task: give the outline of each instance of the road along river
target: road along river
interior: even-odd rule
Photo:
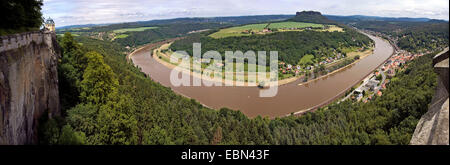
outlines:
[[[135,65],[141,68],[143,72],[149,75],[154,81],[159,82],[163,85],[171,88],[176,92],[187,97],[195,99],[201,103],[211,108],[218,109],[225,107],[241,111],[246,115],[250,117],[255,117],[259,115],[271,117],[279,117],[288,115],[292,113],[298,114],[318,108],[327,104],[344,95],[345,91],[358,83],[388,59],[393,53],[393,47],[386,41],[380,38],[367,34],[375,43],[374,54],[366,57],[340,71],[334,73],[323,77],[305,85],[298,85],[302,80],[300,79],[295,81],[278,87],[278,94],[274,97],[259,97],[260,88],[254,87],[226,86],[214,86],[210,87],[200,86],[185,86],[175,87],[171,84],[170,79],[171,70],[151,57],[151,51],[159,44],[149,44],[129,55]]]

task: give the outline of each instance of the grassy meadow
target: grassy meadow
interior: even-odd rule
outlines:
[[[248,36],[252,34],[247,34],[241,33],[246,30],[259,31],[263,30],[268,24],[266,23],[263,24],[253,24],[241,26],[228,28],[219,30],[219,31],[210,35],[209,36],[213,38],[222,38],[236,36]]]
[[[255,34],[267,34],[272,32],[260,33],[263,29],[268,28],[273,29],[277,29],[281,32],[290,31],[303,31],[304,29],[309,27],[314,28],[323,28],[325,29],[314,29],[317,31],[325,31],[332,32],[334,31],[343,32],[343,28],[333,25],[329,25],[325,27],[325,25],[312,23],[296,22],[279,22],[275,23],[270,23],[252,24],[241,26],[233,27],[222,29],[219,30],[219,31],[209,35],[211,37],[216,39],[228,37],[247,36],[254,35],[250,33],[242,33],[247,30],[249,31],[258,32]],[[289,29],[291,28],[297,28],[295,29]]]
[[[112,32],[116,33],[120,33],[131,32],[146,31],[144,30],[155,29],[159,27],[139,27],[137,28],[129,28],[117,29]]]
[[[267,27],[270,28],[274,28],[278,29],[283,28],[305,28],[309,27],[318,28],[322,28],[325,26],[321,24],[310,23],[296,22],[279,22],[277,23],[272,23]]]

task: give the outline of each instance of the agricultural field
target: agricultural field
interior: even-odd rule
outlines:
[[[117,35],[116,38],[125,38],[129,36],[126,34],[119,34],[121,35]]]
[[[280,22],[278,23],[272,23],[267,27],[270,28],[274,28],[278,29],[285,28],[305,28],[309,27],[316,28],[322,28],[325,26],[321,24],[310,23],[296,22]]]
[[[126,34],[120,34],[116,36],[111,39],[113,40],[121,38],[125,38],[129,36]]]
[[[222,29],[219,31],[210,35],[209,36],[213,38],[222,38],[234,36],[248,36],[252,34],[249,34],[241,33],[244,32],[246,30],[257,31],[261,31],[269,24],[265,23],[263,24],[253,24],[241,26]]]
[[[81,35],[76,33],[71,33],[72,36],[77,37]],[[64,33],[60,33],[56,35],[63,37],[64,35]]]
[[[84,27],[82,28],[76,28],[66,29],[62,29],[62,31],[70,30],[71,31],[75,31],[88,30],[92,28],[88,27]]]
[[[327,31],[332,32],[334,31],[343,32],[342,28],[334,25],[330,25],[326,26],[322,24],[309,23],[299,22],[278,22],[276,23],[271,23],[253,24],[235,27],[228,28],[219,30],[219,31],[210,35],[209,36],[216,39],[221,38],[230,37],[245,36],[249,36],[255,34],[265,34],[272,33],[272,31],[262,31],[266,28],[271,30],[276,29],[280,32],[293,31],[302,31],[306,28],[319,28],[313,30],[320,31]]]
[[[117,29],[112,32],[116,33],[120,33],[131,32],[146,31],[144,30],[155,29],[159,27],[140,27],[138,28],[129,28]]]
[[[325,29],[321,30],[322,31],[334,32],[335,31],[340,32],[344,32],[344,29],[335,25],[327,25],[329,26]]]

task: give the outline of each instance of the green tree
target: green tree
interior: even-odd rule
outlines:
[[[41,7],[43,4],[42,0],[2,0],[0,3],[0,10],[3,14],[0,15],[2,23],[0,25],[0,35],[15,33],[39,29],[43,22],[41,10]]]
[[[61,129],[61,133],[59,139],[59,144],[70,145],[81,145],[86,143],[86,138],[84,133],[82,132],[75,132],[70,125],[66,125]]]
[[[159,145],[168,145],[175,144],[170,140],[168,132],[167,131],[158,126],[155,126],[155,127],[144,133],[144,144]]]
[[[102,144],[137,144],[138,139],[137,134],[137,121],[133,115],[135,111],[132,109],[134,108],[130,103],[125,96],[120,96],[117,102],[115,101],[109,101],[104,105],[100,109],[98,116],[97,122],[99,127],[98,141]]]
[[[89,52],[85,55],[88,59],[88,64],[86,69],[83,75],[83,79],[81,82],[81,92],[80,97],[82,101],[89,103],[98,104],[102,104],[107,102],[110,95],[113,94],[117,94],[119,82],[111,68],[106,64],[105,64],[101,55],[96,52]]]
[[[58,144],[58,140],[60,135],[60,128],[58,125],[57,121],[54,119],[45,119],[48,120],[44,122],[40,127],[40,131],[39,136],[41,136],[40,141],[41,144],[45,144],[50,145]]]
[[[78,104],[78,105],[74,107],[67,111],[67,115],[66,119],[67,123],[68,124],[74,128],[74,131],[84,132],[87,138],[86,141],[90,144],[95,144],[95,140],[94,140],[90,138],[94,136],[92,135],[98,134],[98,126],[96,118],[99,110],[98,106],[91,104]]]
[[[65,115],[65,110],[70,108],[74,106],[79,103],[80,87],[80,83],[82,79],[83,73],[85,69],[87,64],[87,60],[84,54],[85,54],[82,50],[79,45],[74,39],[71,34],[72,33],[65,33],[60,42],[62,49],[63,49],[62,58],[59,63],[58,67],[59,89],[65,92],[60,92],[60,100],[62,107],[63,111],[63,115]]]

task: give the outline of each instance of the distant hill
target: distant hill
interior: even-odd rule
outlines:
[[[295,15],[255,15],[253,16],[239,16],[217,17],[203,17],[179,18],[169,19],[151,20],[147,21],[125,22],[121,23],[99,24],[73,25],[61,27],[57,27],[56,29],[61,30],[75,28],[93,27],[106,26],[110,26],[118,29],[121,28],[139,27],[146,26],[154,26],[172,24],[183,24],[206,23],[217,23],[234,25],[247,24],[265,22],[279,21],[288,19],[293,17]]]
[[[448,21],[435,19],[431,19],[427,22],[430,23],[448,23]]]
[[[297,12],[295,17],[294,15],[294,17],[290,19],[291,21],[300,22],[314,23],[327,24],[336,24],[336,22],[328,19],[327,17],[323,16],[320,12],[312,11],[303,11],[301,12]]]
[[[141,24],[156,25],[164,24],[183,23],[220,23],[239,24],[243,24],[258,23],[263,22],[276,21],[285,20],[293,17],[293,15],[256,15],[252,16],[239,16],[217,17],[204,17],[182,18],[169,19],[159,20],[154,20],[137,22]]]
[[[326,17],[331,20],[338,22],[347,24],[352,22],[369,21],[379,21],[398,22],[440,22],[440,23],[445,22],[447,21],[441,20],[432,19],[426,18],[419,18],[399,17],[389,17],[369,16],[359,15],[345,16],[327,15],[323,15]]]
[[[205,23],[216,23],[234,25],[248,24],[266,22],[282,21],[287,20],[298,22],[318,23],[325,24],[336,24],[341,23],[346,24],[354,22],[367,21],[381,21],[404,22],[449,22],[442,20],[435,20],[427,18],[414,18],[402,17],[398,18],[390,17],[366,16],[362,15],[345,16],[329,15],[323,15],[319,12],[315,11],[304,11],[300,12],[297,12],[296,15],[264,15],[242,16],[209,17],[199,17],[181,18],[167,19],[131,22],[104,24],[71,25],[62,27],[58,27],[55,29],[61,30],[74,28],[93,27],[109,26],[109,29],[114,28],[118,29],[121,28],[128,28],[148,26],[154,26],[172,24],[182,24]]]
[[[59,27],[56,27],[57,30],[71,29],[74,28],[86,28],[91,27],[102,26],[106,26],[111,24],[85,24],[83,25],[71,25]]]

